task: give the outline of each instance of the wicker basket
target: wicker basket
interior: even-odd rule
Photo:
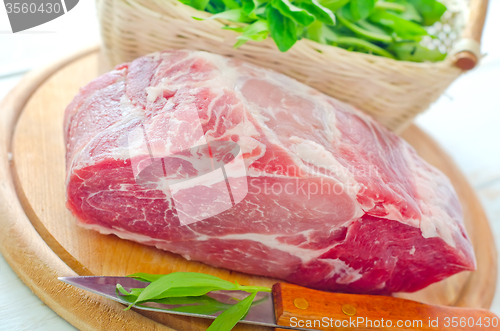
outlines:
[[[300,40],[286,53],[279,52],[272,39],[268,38],[263,42],[249,42],[238,49],[233,48],[237,35],[234,31],[220,29],[227,22],[214,20],[196,21],[191,16],[210,16],[210,14],[198,11],[175,0],[97,0],[97,5],[105,54],[112,65],[130,61],[138,57],[155,51],[167,49],[180,49],[203,50],[237,58],[281,72],[336,98],[351,104],[373,116],[390,129],[397,132],[410,123],[417,114],[427,109],[464,70],[459,67],[471,69],[479,57],[479,46],[488,0],[471,0],[469,8],[464,0],[447,3],[449,9],[455,8],[447,30],[466,38],[453,43],[445,42],[453,48],[446,60],[436,63],[418,63],[399,61],[377,56],[349,51],[336,47],[321,44],[305,39]],[[469,20],[465,28],[465,17],[470,7]]]

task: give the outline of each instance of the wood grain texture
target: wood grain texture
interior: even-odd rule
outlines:
[[[338,330],[342,325],[342,330],[346,331],[363,329],[384,330],[394,330],[394,326],[404,326],[404,324],[398,325],[398,323],[410,321],[412,327],[405,327],[404,330],[436,330],[436,326],[429,322],[438,319],[439,330],[468,331],[472,328],[467,324],[460,326],[459,322],[461,319],[466,323],[471,323],[474,327],[477,320],[488,321],[486,326],[476,328],[487,330],[498,330],[499,318],[493,313],[485,309],[479,309],[443,306],[429,305],[409,300],[385,296],[361,295],[323,292],[290,284],[278,283],[273,286],[273,294],[277,324],[281,326],[300,326],[299,323],[307,327],[319,330]],[[455,328],[451,322],[452,317],[458,322]],[[446,326],[446,318],[451,319]],[[473,318],[474,324],[468,319]],[[378,321],[378,326],[374,325]]]
[[[90,53],[95,53],[95,49],[84,51],[59,61],[41,70],[29,74],[23,80],[2,102],[0,106],[0,229],[0,251],[7,261],[27,286],[50,307],[80,330],[169,330],[169,328],[146,318],[134,312],[124,313],[121,305],[111,302],[100,297],[63,284],[57,280],[58,276],[75,274],[51,249],[44,241],[33,227],[24,211],[16,194],[11,169],[11,147],[13,130],[20,114],[33,92],[51,76],[54,72],[63,67],[68,63]]]
[[[201,263],[186,260],[175,254],[80,228],[65,206],[65,172],[62,121],[65,108],[80,88],[98,75],[98,51],[85,53],[46,69],[43,78],[27,78],[8,98],[0,111],[2,129],[1,136],[0,196],[7,198],[0,202],[0,225],[5,229],[15,228],[12,232],[6,231],[0,234],[1,241],[0,248],[13,268],[29,286],[36,289],[35,293],[62,316],[80,329],[99,330],[123,329],[115,325],[108,327],[95,321],[113,320],[120,324],[130,320],[139,321],[141,325],[154,325],[150,328],[162,329],[154,320],[178,330],[204,330],[210,322],[192,318],[141,312],[146,318],[134,312],[121,312],[120,306],[58,283],[54,277],[78,274],[85,275],[124,275],[136,272],[165,273],[179,270],[204,272],[247,285],[272,286],[276,280],[239,273],[211,267]],[[441,169],[450,177],[458,192],[464,208],[466,225],[474,245],[478,261],[478,271],[459,274],[416,293],[401,296],[428,303],[488,308],[491,302],[496,282],[496,253],[487,220],[472,190],[453,163],[432,140],[413,125],[403,134],[424,158]],[[10,150],[13,156],[12,168],[4,158]],[[249,330],[249,326],[238,326],[236,330]],[[255,327],[251,330],[268,330]],[[17,124],[14,134],[13,128]]]

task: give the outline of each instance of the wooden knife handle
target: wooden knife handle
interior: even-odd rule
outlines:
[[[273,296],[277,325],[318,330],[414,330],[418,331],[437,330],[465,330],[470,331],[493,330],[500,330],[500,319],[490,311],[482,309],[463,308],[429,305],[409,300],[385,296],[348,294],[323,292],[289,284],[278,283],[273,286]]]

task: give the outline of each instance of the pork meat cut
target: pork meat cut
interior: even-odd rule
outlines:
[[[323,290],[364,293],[412,292],[461,271],[475,269],[474,251],[463,227],[461,206],[449,181],[442,173],[422,160],[406,142],[359,111],[281,74],[239,61],[203,52],[167,51],[152,54],[119,66],[85,86],[67,108],[64,119],[67,169],[67,205],[82,226],[177,253],[188,259],[247,273],[279,278],[294,283]]]

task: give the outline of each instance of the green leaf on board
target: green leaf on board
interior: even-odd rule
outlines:
[[[236,282],[234,283],[206,274],[190,272],[177,272],[165,275],[158,275],[142,273],[133,274],[128,277],[151,283],[144,288],[126,290],[121,284],[116,284],[116,294],[131,304],[125,310],[129,309],[133,306],[148,302],[177,306],[169,310],[180,312],[210,315],[223,311],[214,321],[208,330],[230,331],[238,321],[244,317],[253,304],[259,304],[263,299],[253,302],[258,292],[263,291],[270,292],[271,288],[256,286],[242,286]],[[223,303],[205,294],[209,292],[219,290],[241,290],[250,293],[246,298],[235,304]],[[249,34],[254,34],[264,30],[267,22],[263,21],[249,29]]]
[[[157,274],[139,273],[135,273],[127,276],[127,277],[133,278],[142,281],[147,282],[151,282],[155,281],[165,275],[161,274]]]
[[[248,312],[257,293],[255,292],[231,307],[226,310],[217,317],[207,330],[208,331],[217,331],[230,330],[236,325],[238,321],[242,319]]]

